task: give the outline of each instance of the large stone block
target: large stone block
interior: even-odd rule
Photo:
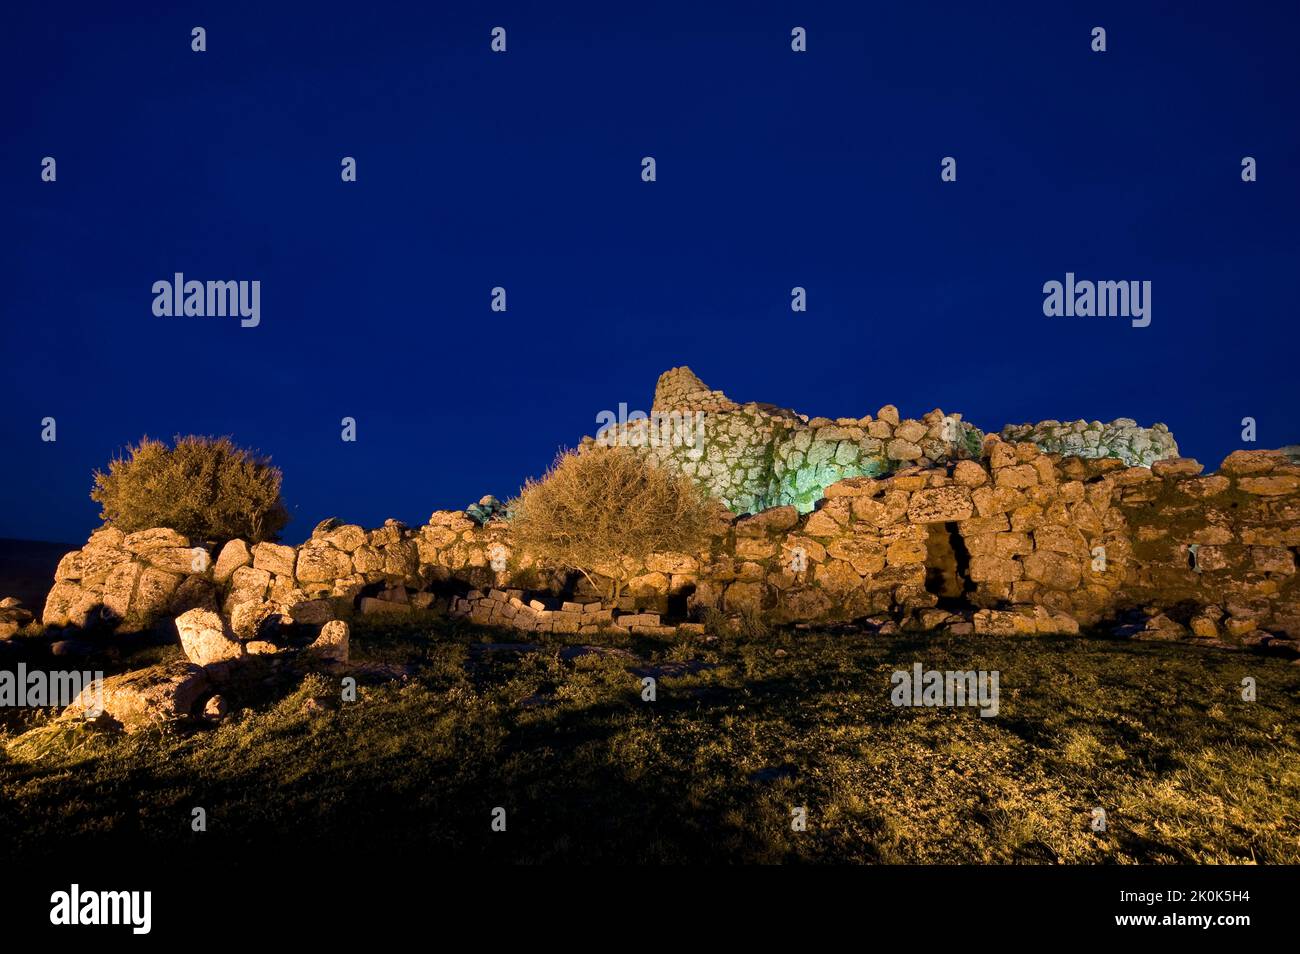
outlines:
[[[331,582],[352,574],[352,559],[347,553],[328,545],[302,548],[299,552],[296,567],[296,579],[304,583],[316,583]]]
[[[132,554],[127,550],[105,546],[89,546],[81,550],[68,553],[60,561],[55,572],[55,580],[59,582],[78,582],[88,585],[102,583],[114,568],[132,560]]]
[[[1060,553],[1041,550],[1038,550],[1024,558],[1024,573],[1025,577],[1052,589],[1067,591],[1072,589],[1080,583],[1082,575],[1082,566],[1080,561]]]
[[[946,486],[932,489],[918,490],[912,494],[907,512],[909,520],[915,523],[927,523],[959,521],[972,517],[974,511],[970,493],[967,488],[960,486]]]
[[[194,714],[196,706],[211,686],[202,668],[188,662],[173,661],[106,678],[87,687],[61,715],[63,719],[84,718],[102,713],[123,726],[127,732],[133,732]]]
[[[150,566],[163,571],[183,575],[206,572],[210,564],[210,556],[207,550],[201,547],[156,547],[143,552],[140,557]]]
[[[178,548],[187,548],[191,545],[189,538],[169,528],[153,528],[130,533],[124,539],[123,546],[134,553],[142,553],[154,549],[167,547]]]
[[[379,550],[367,545],[358,548],[352,555],[355,572],[361,574],[382,573],[384,566],[384,558]]]
[[[266,598],[272,575],[267,570],[246,566],[233,571],[230,581],[230,591],[227,601],[228,607],[251,601],[260,602]]]
[[[325,623],[316,639],[309,647],[309,652],[328,661],[345,664],[349,661],[350,647],[350,630],[347,622],[336,620]]]
[[[251,565],[252,558],[248,545],[242,540],[235,539],[226,543],[220,551],[213,570],[214,579],[222,584],[229,580],[236,570]]]
[[[1016,560],[992,556],[972,556],[967,573],[971,580],[978,582],[1001,583],[1010,583],[1022,579],[1024,575],[1024,566]]]
[[[200,667],[237,659],[244,655],[243,648],[232,631],[217,613],[202,609],[193,609],[176,618],[175,623],[182,647],[189,661]]]
[[[857,574],[864,575],[878,573],[884,569],[886,561],[886,547],[882,541],[861,537],[835,539],[826,549],[827,554],[837,560],[848,562]]]
[[[343,525],[326,534],[323,539],[336,548],[345,552],[350,553],[367,543],[367,535],[363,528],[357,525]]]
[[[56,582],[47,596],[42,616],[42,624],[49,626],[70,626],[84,627],[94,625],[101,620],[102,596],[94,591],[86,589],[73,582]]]
[[[171,601],[182,580],[182,575],[165,571],[152,567],[146,567],[142,572],[137,583],[135,596],[132,601],[130,614],[133,619],[141,623],[147,623],[170,609]]]
[[[787,531],[795,527],[798,522],[799,516],[797,509],[793,506],[783,506],[768,509],[753,515],[744,517],[736,521],[735,528],[737,537],[754,537]]]
[[[1238,479],[1237,484],[1238,488],[1247,493],[1265,496],[1278,496],[1295,493],[1300,487],[1300,477],[1289,475],[1269,475],[1271,476],[1242,477]]]
[[[264,570],[273,574],[293,577],[297,553],[292,547],[266,542],[262,542],[252,547],[253,565],[255,569]]]

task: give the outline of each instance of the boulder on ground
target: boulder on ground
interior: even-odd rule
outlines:
[[[101,620],[102,597],[71,582],[56,582],[49,592],[42,616],[42,624],[49,626],[66,626],[87,627],[95,624]]]
[[[210,684],[203,669],[191,663],[177,660],[96,681],[85,688],[60,716],[66,719],[93,717],[102,712],[130,732],[172,720],[190,716]]]
[[[317,656],[330,661],[342,663],[347,663],[349,659],[350,629],[345,621],[333,620],[323,626],[319,635],[309,648],[309,652]]]
[[[11,597],[0,601],[0,639],[7,639],[32,621],[33,615],[21,606],[17,599]]]

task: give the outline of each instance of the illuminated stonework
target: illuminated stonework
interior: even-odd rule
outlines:
[[[801,514],[812,511],[828,486],[849,477],[884,477],[904,467],[924,467],[980,457],[984,434],[957,415],[936,409],[918,419],[902,419],[892,404],[862,418],[811,418],[788,409],[755,402],[740,404],[704,384],[688,367],[667,370],[658,381],[650,420],[622,422],[583,443],[637,447],[656,461],[691,476],[703,489],[736,513],[755,513],[770,507],[794,505]],[[1106,424],[1081,422],[1007,426],[1003,439],[1033,442],[1046,452],[1089,458],[1114,457],[1132,466],[1150,466],[1153,461],[1178,457],[1177,444],[1162,423],[1146,430],[1127,418]]]

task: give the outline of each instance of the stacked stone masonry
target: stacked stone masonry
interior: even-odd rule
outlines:
[[[220,611],[243,640],[270,622],[317,625],[356,613],[404,616],[430,610],[529,632],[589,633],[604,628],[666,636],[684,622],[695,630],[709,610],[732,616],[756,612],[777,623],[821,623],[887,616],[908,624],[967,632],[1072,632],[1140,610],[1160,632],[1222,641],[1300,638],[1300,592],[1295,567],[1300,544],[1300,464],[1282,451],[1241,451],[1230,456],[1216,474],[1204,475],[1196,461],[1174,458],[1132,468],[1117,458],[1063,457],[989,435],[974,458],[903,467],[880,477],[854,476],[831,483],[811,512],[787,504],[744,516],[720,508],[708,546],[699,553],[661,553],[638,565],[621,605],[607,607],[581,578],[542,565],[512,547],[506,520],[477,521],[458,511],[438,511],[419,529],[391,521],[376,530],[326,520],[301,547],[233,541],[217,549],[162,528],[129,534],[106,528],[61,561],[42,616],[45,625],[141,628],[196,608]]]
[[[776,506],[793,505],[801,514],[812,510],[830,485],[849,477],[880,477],[912,466],[925,468],[980,456],[983,433],[955,414],[936,409],[918,419],[902,419],[893,404],[861,418],[812,418],[770,404],[734,402],[721,391],[711,390],[687,367],[667,370],[658,381],[650,416],[603,428],[594,438],[584,438],[584,446],[621,446],[634,448],[659,464],[691,477],[704,491],[736,513],[754,513]],[[1035,442],[1045,450],[1092,458],[1114,457],[1128,463],[1149,466],[1154,460],[1177,456],[1177,447],[1165,425],[1142,428],[1128,418],[1108,423],[1046,421],[1036,425],[1012,425],[1003,432],[1008,439]]]

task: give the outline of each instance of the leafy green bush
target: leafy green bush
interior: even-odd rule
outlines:
[[[234,444],[228,437],[176,436],[173,447],[147,437],[108,464],[108,473],[96,471],[91,497],[102,506],[101,517],[107,525],[129,532],[157,527],[169,527],[192,538],[221,542],[239,537],[254,542],[273,539],[290,519],[280,495],[282,474],[269,460]]]

